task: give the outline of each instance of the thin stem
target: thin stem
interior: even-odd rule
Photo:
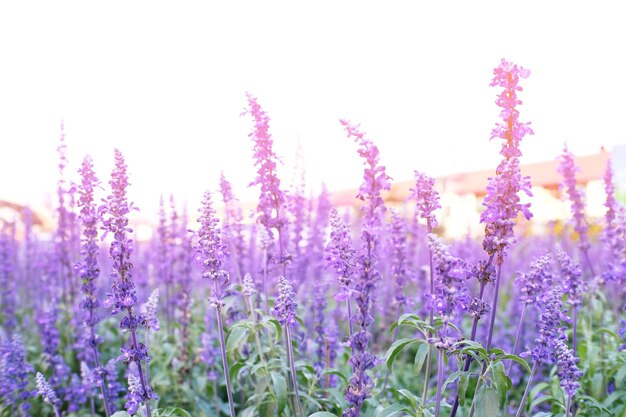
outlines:
[[[440,417],[440,408],[442,397],[443,373],[443,349],[439,348],[438,351],[438,359],[437,390],[436,394],[435,413],[435,417]]]
[[[331,361],[330,342],[327,336],[325,339],[326,363],[326,368],[329,369],[331,368]],[[332,375],[328,374],[325,376],[325,380],[324,384],[325,388],[329,388],[330,386],[331,376]]]
[[[526,311],[527,304],[525,303],[524,302],[521,312],[517,330],[514,344],[513,349],[511,353],[515,356],[521,333],[524,324],[524,320]],[[507,375],[509,375],[512,366],[514,361],[512,360],[511,360],[508,367],[507,371]]]
[[[218,391],[217,393],[218,388],[217,383],[217,379],[213,379],[213,391],[214,403],[216,411],[216,417],[219,417],[221,413],[220,414],[220,410],[218,398]]]
[[[216,313],[218,326],[218,330],[220,339],[220,344],[223,367],[226,383],[227,395],[229,403],[231,417],[235,417],[234,400],[233,402],[232,387],[230,377],[230,372],[228,363],[227,358],[223,325],[222,313],[220,303],[216,307]]]
[[[295,396],[295,401],[297,409],[296,412],[300,417],[304,417],[304,414],[300,400],[298,386],[296,376],[292,345],[291,336],[289,325],[285,326],[285,332],[287,344],[287,353],[292,383]]]
[[[491,345],[497,310],[498,302],[499,289],[501,277],[502,264],[499,262],[498,266],[496,279],[493,299],[490,319],[490,323],[488,337],[486,347],[487,351],[491,350]]]
[[[137,360],[135,362],[137,366],[140,382],[143,390],[144,396],[144,402],[146,409],[145,408],[146,413],[146,417],[150,417],[151,415],[150,403],[150,399],[148,395],[148,386],[147,381],[144,376],[144,373],[142,368],[141,361]],[[136,333],[136,329],[131,329],[131,340],[133,348],[136,349],[138,348]]]
[[[515,417],[520,417],[526,402],[527,397],[529,393],[533,378],[536,371],[537,365],[537,361],[535,361],[531,370],[531,371],[525,390],[516,414]]]
[[[90,407],[90,413],[91,417],[95,417],[95,404],[93,396],[91,396],[89,397]]]
[[[572,306],[572,347],[575,355],[577,352],[577,306]]]
[[[61,417],[61,415],[59,411],[55,405],[52,405],[52,407],[56,417]]]
[[[433,347],[429,343],[429,349],[427,354],[426,363],[425,375],[424,379],[424,383],[422,395],[422,399],[421,406],[422,406],[426,403],[429,382],[432,353]]]
[[[259,359],[265,371],[265,375],[266,383],[271,392],[272,383],[270,383],[268,366],[263,354],[262,345],[258,331],[255,326],[254,334],[257,350],[259,355]],[[258,324],[258,320],[252,308],[252,303],[248,296],[244,296],[244,302],[249,312],[250,317],[252,321],[256,324]]]
[[[478,323],[480,316],[475,316],[473,320],[470,338],[471,341],[474,341],[476,336]],[[450,417],[455,417],[457,411],[459,406],[459,395],[457,390],[457,394],[451,411]],[[466,358],[463,369],[464,373],[465,372],[469,371],[472,359],[469,355]],[[484,281],[480,283],[479,296],[480,300],[483,300],[484,290],[486,285]],[[489,264],[491,263],[492,257],[489,260]]]
[[[566,403],[566,413],[565,417],[569,417],[570,416],[570,412],[572,396],[568,396]]]
[[[103,398],[103,404],[106,417],[110,417],[109,395],[106,381],[106,377],[104,374],[99,384],[100,388]],[[94,362],[96,369],[100,368],[99,354],[97,349],[95,346],[91,349],[94,357]],[[94,329],[91,327],[92,339],[94,335]]]
[[[427,395],[429,382],[430,378],[430,372],[432,357],[432,352],[433,348],[432,345],[429,345],[429,349],[427,354],[424,384],[422,395],[422,407],[424,403],[425,405]],[[432,250],[433,249],[429,248],[429,269],[430,291],[430,295],[434,294],[433,262],[433,257]],[[429,308],[429,324],[433,327],[434,319],[434,314],[432,304]],[[427,220],[429,234],[432,233],[432,229],[430,219]]]
[[[262,277],[263,283],[262,281],[263,289],[263,294],[265,310],[266,314],[269,315],[268,297],[267,280],[268,270],[267,272],[268,267],[267,254],[267,249],[263,249],[263,272]]]
[[[352,314],[351,301],[349,295],[347,299],[348,320],[349,337],[351,338],[354,332],[353,327],[352,318]]]

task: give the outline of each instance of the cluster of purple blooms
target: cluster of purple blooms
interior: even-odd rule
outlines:
[[[403,329],[400,325],[394,335],[382,330],[404,313],[419,311],[427,330],[420,341],[429,349],[421,402],[415,407],[426,416],[434,403],[435,417],[441,417],[446,400],[444,379],[451,372],[444,359],[473,379],[470,356],[456,356],[455,348],[482,341],[477,322],[491,312],[485,345],[493,360],[500,349],[489,350],[493,345],[515,354],[519,342],[533,366],[528,381],[554,364],[567,399],[566,414],[582,385],[576,341],[577,312],[585,308],[593,272],[588,258],[594,235],[588,236],[582,196],[576,187],[574,158],[566,149],[561,166],[580,242],[580,259],[541,242],[541,247],[516,247],[515,226],[520,216],[531,219],[530,205],[522,201],[521,194],[531,195],[530,180],[520,172],[521,140],[533,130],[519,119],[519,82],[530,72],[504,60],[495,70],[491,85],[503,88],[496,102],[502,111],[491,137],[502,139],[502,159],[488,184],[481,221],[486,228],[482,244],[468,241],[451,246],[436,234],[446,225],[438,222],[435,212],[442,207],[434,178],[417,171],[410,199],[415,205],[408,213],[386,207],[385,199],[391,185],[377,147],[357,125],[341,120],[348,137],[355,141],[365,169],[358,195],[361,216],[340,213],[324,190],[317,199],[306,197],[302,171],[292,193],[281,190],[268,116],[253,96],[247,95],[247,114],[252,116],[256,177],[250,185],[260,186],[259,202],[248,223],[228,181],[222,173],[219,189],[224,207],[221,225],[211,192],[204,193],[196,232],[187,230],[187,214],[178,210],[172,196],[169,217],[162,198],[156,234],[146,247],[135,243],[129,217],[134,208],[127,198],[128,178],[124,156],[116,149],[110,194],[98,208],[94,196],[100,185],[90,157],[83,159],[80,183],[68,185],[62,176],[58,188],[58,226],[48,250],[36,255],[31,235],[32,224],[25,230],[26,256],[51,259],[45,267],[29,261],[28,271],[20,266],[15,224],[3,224],[0,232],[0,287],[8,289],[0,294],[0,409],[28,417],[38,393],[57,416],[99,408],[110,417],[123,396],[127,413],[151,415],[152,400],[157,398],[149,381],[163,381],[148,371],[150,333],[160,331],[159,293],[165,300],[160,319],[166,318],[167,335],[152,334],[180,351],[172,361],[180,386],[197,396],[212,394],[216,414],[277,415],[289,406],[289,415],[303,417],[337,400],[332,412],[348,417],[373,414],[370,399],[381,376],[374,373],[380,354]],[[605,177],[607,216],[602,238],[610,255],[603,258],[603,283],[619,287],[623,285],[625,266],[623,211],[616,199],[610,166]],[[113,339],[101,321],[102,307],[117,317],[125,339],[120,356],[100,353]],[[38,276],[36,283],[45,283],[44,293],[28,306],[14,285],[21,276]],[[30,363],[20,338],[36,323],[42,360]],[[70,314],[76,327],[69,343],[57,325]],[[111,267],[99,264],[101,241],[108,238]],[[260,343],[279,334],[285,335],[285,347]],[[62,175],[68,163],[62,135],[59,170]],[[501,283],[509,293],[507,307],[497,303]],[[431,394],[431,366],[437,366],[436,396]],[[504,314],[520,319],[513,344],[514,321],[496,319]],[[351,368],[346,382],[336,377],[342,366]],[[103,297],[102,268],[112,289]],[[537,323],[534,333],[524,321],[527,313]],[[195,295],[208,293],[208,303],[194,303]],[[204,309],[204,328],[197,322],[196,309]],[[529,388],[521,401],[512,400],[522,414]],[[122,378],[116,367],[120,361],[128,365]],[[255,384],[253,396],[238,387]],[[456,397],[450,416],[455,416],[461,401]],[[200,362],[205,378],[194,379]],[[589,264],[588,272],[577,261],[584,257]],[[126,380],[129,388],[123,391],[118,380]],[[520,270],[514,285],[510,278],[515,270]],[[35,312],[31,320],[25,312],[30,306]],[[281,384],[289,383],[285,400]],[[276,358],[286,356],[286,367]],[[524,261],[538,255],[528,267]],[[430,360],[436,348],[438,360]]]

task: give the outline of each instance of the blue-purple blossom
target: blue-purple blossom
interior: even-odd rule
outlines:
[[[625,225],[620,221],[618,214],[625,208],[615,200],[615,186],[613,182],[613,172],[610,160],[608,160],[604,178],[606,196],[605,205],[607,209],[605,216],[605,227],[603,233],[603,240],[608,249],[608,259],[606,269],[602,276],[605,281],[616,281],[621,283],[626,281],[626,240],[624,230]]]
[[[572,397],[580,386],[578,381],[584,373],[578,369],[577,363],[579,362],[579,358],[575,356],[573,349],[569,349],[567,345],[568,338],[564,331],[561,329],[554,343],[554,346],[557,359],[558,376],[560,380],[560,385],[564,390],[568,397]]]
[[[407,262],[407,235],[406,226],[404,220],[395,210],[391,210],[392,219],[391,230],[391,265],[390,272],[395,281],[396,285],[394,289],[394,303],[398,308],[401,313],[403,308],[407,304],[407,300],[404,294],[404,289],[409,273]]]
[[[539,334],[535,340],[535,345],[532,350],[522,354],[521,356],[526,356],[530,355],[536,361],[538,365],[549,364],[553,363],[555,356],[554,348],[556,339],[555,337],[561,329],[562,322],[569,322],[562,300],[563,294],[561,287],[556,286],[539,305],[542,309],[542,312],[536,326]]]
[[[447,323],[451,322],[459,311],[466,310],[470,301],[467,292],[465,284],[467,277],[467,266],[462,260],[451,255],[449,247],[438,237],[432,233],[428,235],[429,245],[432,251],[433,261],[434,294],[431,295],[430,307],[435,314],[442,317],[444,324],[438,333],[438,339],[432,341],[438,348],[445,349],[449,348],[454,341],[447,333],[448,328]]]
[[[552,284],[554,277],[552,271],[552,257],[549,253],[532,262],[529,273],[518,273],[516,280],[517,285],[521,286],[519,300],[523,303],[528,305],[536,303],[548,290]]]
[[[282,209],[287,199],[280,187],[280,180],[277,174],[277,164],[279,160],[273,149],[273,140],[269,130],[269,117],[259,104],[256,98],[247,93],[248,107],[245,112],[251,115],[254,123],[252,132],[248,135],[254,142],[254,158],[257,169],[257,176],[250,186],[259,185],[261,189],[257,210],[259,214],[257,221],[266,227],[272,237],[271,229],[275,228],[279,233],[286,224],[285,214]],[[284,259],[280,259],[279,263],[284,263]],[[285,254],[279,253],[280,258]],[[278,242],[281,247],[282,242]]]
[[[9,229],[9,225],[5,222],[0,231],[0,288],[3,288],[0,292],[0,323],[7,333],[12,334],[15,330],[17,324],[16,313],[16,299],[15,284],[16,280],[14,260],[14,243]]]
[[[195,246],[196,260],[201,269],[203,278],[210,280],[211,290],[211,303],[221,309],[224,292],[224,287],[229,281],[229,274],[224,268],[226,259],[229,255],[228,248],[222,241],[221,232],[218,226],[219,221],[216,216],[216,212],[214,208],[211,193],[207,191],[204,195],[199,219],[200,227],[197,235],[198,239],[197,245]]]
[[[159,295],[159,291],[157,287],[151,294],[146,302],[142,306],[142,315],[144,319],[146,327],[151,330],[156,331],[160,331],[160,324],[158,318]]]
[[[581,305],[583,295],[587,288],[586,284],[582,279],[582,269],[580,265],[572,260],[564,251],[558,249],[556,257],[557,257],[561,279],[561,284],[563,287],[563,291],[567,296],[567,300],[570,305],[575,308]]]
[[[271,313],[276,317],[278,322],[283,326],[292,326],[296,324],[296,309],[297,305],[294,300],[295,294],[292,285],[287,278],[280,276],[278,279],[278,295]]]
[[[134,362],[137,367],[142,386],[142,393],[148,414],[150,414],[150,399],[157,399],[143,373],[142,362],[150,361],[147,346],[137,340],[137,329],[144,321],[143,316],[135,314],[134,307],[137,303],[136,289],[132,277],[133,264],[131,262],[130,257],[133,252],[133,242],[128,235],[134,231],[129,226],[128,215],[134,206],[128,202],[126,189],[128,185],[127,167],[122,153],[115,149],[115,165],[109,183],[111,187],[111,193],[99,210],[103,218],[103,228],[106,233],[114,235],[110,246],[109,254],[113,262],[112,282],[112,293],[108,294],[103,306],[111,309],[112,315],[123,311],[125,315],[120,322],[120,328],[131,333],[129,343],[121,349],[120,359],[127,365]]]
[[[354,273],[355,265],[355,256],[356,252],[353,247],[349,229],[334,206],[330,211],[330,221],[331,227],[330,240],[325,249],[324,261],[326,269],[332,271],[338,275],[339,283],[345,287],[349,287]]]
[[[576,172],[580,170],[576,165],[574,156],[569,150],[565,143],[562,155],[560,157],[560,163],[557,171],[563,175],[563,181],[561,188],[567,195],[571,203],[571,209],[573,218],[575,223],[574,228],[578,235],[579,241],[579,246],[583,252],[590,247],[587,234],[588,232],[588,224],[585,218],[584,210],[585,212],[584,196],[583,192],[577,184],[576,177]]]
[[[432,232],[435,227],[437,227],[438,223],[434,212],[441,207],[439,200],[440,198],[439,194],[435,189],[435,179],[419,171],[415,171],[415,188],[410,189],[410,194],[409,199],[415,200],[416,204],[416,213],[421,218],[425,219],[427,223],[428,233]]]
[[[9,410],[11,415],[18,414],[18,409],[21,410],[22,415],[29,416],[30,405],[27,400],[37,394],[33,391],[29,389],[29,380],[34,370],[31,364],[27,361],[25,349],[18,335],[14,334],[12,340],[0,338],[0,403],[4,404]]]
[[[54,407],[58,407],[60,400],[51,386],[44,376],[39,372],[37,372],[36,377],[36,383],[37,391],[44,401]]]
[[[504,87],[495,104],[502,108],[500,115],[502,121],[498,123],[492,132],[492,138],[501,138],[503,142],[500,154],[504,157],[496,169],[496,175],[490,178],[487,187],[487,193],[483,202],[485,209],[481,214],[480,221],[485,224],[485,237],[483,241],[483,247],[490,257],[495,257],[496,264],[501,264],[507,255],[509,248],[516,242],[514,227],[517,218],[520,213],[527,219],[533,217],[529,210],[530,204],[520,203],[519,192],[532,196],[530,179],[521,175],[519,156],[522,156],[519,146],[522,139],[528,134],[534,134],[527,123],[519,122],[519,112],[515,106],[523,104],[517,97],[517,92],[522,91],[522,87],[518,86],[519,78],[527,78],[529,74],[528,70],[508,62],[503,59],[500,65],[494,69],[494,77],[490,85]]]
[[[359,145],[358,154],[364,161],[364,178],[356,197],[364,202],[361,211],[363,215],[361,237],[363,247],[356,260],[356,273],[357,277],[355,285],[357,310],[353,320],[360,327],[351,335],[349,343],[352,351],[352,355],[349,361],[353,372],[347,388],[345,397],[351,405],[343,414],[344,417],[356,417],[360,415],[360,410],[365,399],[370,397],[371,379],[366,371],[374,367],[376,360],[375,356],[368,351],[368,346],[372,336],[368,330],[373,320],[371,313],[372,297],[376,289],[376,283],[380,278],[377,256],[383,216],[386,210],[381,193],[386,190],[390,190],[391,185],[384,166],[380,165],[380,157],[378,148],[365,135],[358,127],[345,120],[341,120],[348,137],[353,139]]]

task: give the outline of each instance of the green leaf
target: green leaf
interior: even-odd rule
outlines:
[[[423,366],[428,355],[428,352],[431,346],[429,343],[424,343],[422,344],[421,344],[415,356],[414,367],[415,365],[415,373],[418,374],[420,373]]]
[[[271,372],[271,376],[275,391],[277,399],[278,411],[278,415],[281,415],[285,408],[287,404],[287,385],[284,376],[276,372]]]
[[[165,407],[167,408],[159,409],[155,410],[152,417],[192,417],[190,413],[178,407]]]
[[[110,417],[132,417],[125,411],[119,411],[115,413]]]
[[[376,414],[376,417],[390,417],[399,416],[401,412],[402,413],[408,411],[403,405],[399,404],[393,404],[385,408]]]
[[[480,389],[476,397],[475,415],[483,417],[498,417],[499,409],[499,398],[498,393],[495,389],[487,387],[483,385]]]
[[[589,407],[599,410],[611,416],[612,414],[608,409],[598,402],[595,398],[585,395],[581,395],[576,398],[580,401],[584,401]]]
[[[458,389],[459,402],[461,406],[465,406],[465,401],[466,393],[469,383],[469,377],[470,373],[469,372],[465,372],[460,376],[459,380]]]
[[[505,373],[504,366],[502,362],[498,362],[492,365],[492,375],[495,383],[495,387],[500,396],[500,400],[499,407],[503,407],[507,397],[507,393],[511,386],[511,382]]]
[[[398,393],[404,397],[409,400],[410,403],[413,408],[417,408],[418,404],[421,400],[411,392],[405,389],[402,389],[398,390]]]
[[[392,345],[388,350],[385,355],[385,359],[388,369],[391,370],[394,361],[398,354],[407,346],[413,343],[425,343],[424,340],[415,338],[404,338],[396,341]]]
[[[246,340],[248,335],[249,330],[244,327],[234,327],[230,333],[226,345],[226,351],[230,353],[240,347],[244,340]]]
[[[528,372],[529,373],[531,373],[531,369],[530,367],[525,360],[516,355],[510,354],[506,354],[498,357],[495,362],[500,362],[506,360],[511,360],[516,362],[522,365]]]
[[[316,412],[308,416],[311,417],[337,417],[336,415],[325,411],[319,411],[321,412]]]

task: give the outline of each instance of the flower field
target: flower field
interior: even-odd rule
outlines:
[[[0,416],[106,416],[373,417],[626,416],[626,367],[624,311],[626,274],[625,209],[616,199],[611,166],[605,167],[605,218],[585,217],[585,197],[576,179],[576,161],[566,145],[558,160],[562,194],[571,204],[571,218],[562,231],[543,236],[520,233],[516,226],[521,221],[532,221],[532,178],[521,175],[524,141],[534,132],[520,114],[522,85],[531,72],[504,59],[493,71],[492,86],[497,95],[492,140],[501,143],[500,161],[488,183],[480,217],[484,232],[480,239],[448,240],[435,180],[417,169],[410,197],[402,207],[392,207],[382,198],[394,181],[386,174],[385,157],[360,126],[343,118],[339,123],[363,164],[363,177],[358,189],[359,212],[333,206],[326,190],[312,199],[303,185],[290,191],[278,174],[279,156],[274,152],[269,116],[250,93],[242,120],[250,124],[250,154],[257,173],[249,185],[260,191],[254,214],[245,213],[227,178],[222,175],[219,188],[198,196],[195,212],[180,204],[176,195],[162,199],[151,240],[137,240],[133,220],[137,210],[126,194],[132,183],[122,150],[115,150],[111,176],[96,171],[92,157],[85,155],[79,173],[68,173],[65,142],[58,147],[59,170],[55,229],[50,237],[39,233],[29,208],[13,222],[3,222],[0,235]]]

